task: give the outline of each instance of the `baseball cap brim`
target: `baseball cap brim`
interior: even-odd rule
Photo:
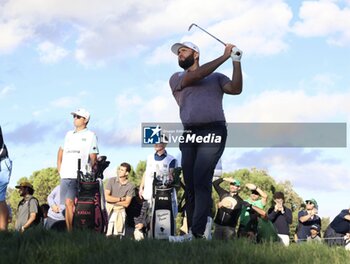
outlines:
[[[178,55],[178,50],[183,47],[185,47],[193,50],[199,53],[199,49],[197,45],[196,45],[191,42],[184,42],[182,43],[176,43],[171,47],[171,51],[176,55]]]

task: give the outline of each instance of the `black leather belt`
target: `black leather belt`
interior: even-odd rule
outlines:
[[[216,122],[204,123],[186,124],[184,124],[184,128],[185,130],[198,129],[207,129],[219,127],[223,127],[226,126],[226,122],[224,121],[214,121]]]

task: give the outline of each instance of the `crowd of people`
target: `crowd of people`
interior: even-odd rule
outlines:
[[[243,238],[247,238],[255,242],[274,241],[282,243],[289,247],[291,234],[290,229],[293,219],[292,210],[285,205],[285,197],[283,192],[274,192],[272,199],[273,207],[265,208],[268,203],[268,195],[262,188],[251,183],[242,184],[238,179],[221,177],[211,183],[220,198],[215,206],[211,200],[211,206],[216,208],[215,214],[209,214],[206,218],[213,218],[213,226],[209,225],[209,233],[213,233],[213,239],[224,240]],[[120,164],[114,177],[108,179],[104,192],[108,216],[108,226],[106,235],[139,240],[146,238],[149,234],[152,216],[151,214],[154,201],[153,190],[154,173],[166,175],[169,183],[174,182],[174,171],[177,165],[176,159],[167,152],[165,143],[159,143],[154,145],[154,152],[147,158],[146,167],[140,186],[136,186],[128,178],[132,166],[125,162]],[[41,225],[46,229],[59,230],[71,230],[71,222],[67,221],[67,200],[61,199],[61,193],[62,184],[56,186],[48,196],[47,203],[40,206],[34,195],[34,186],[28,182],[23,182],[16,186],[22,199],[19,203],[16,214],[15,229],[21,233],[34,226]],[[318,214],[318,205],[316,200],[312,198],[305,201],[305,207],[298,212],[298,223],[295,233],[295,243],[322,243],[323,241],[329,245],[346,245],[350,237],[350,208],[342,210],[329,225],[321,236],[321,219]],[[170,237],[169,241],[183,241],[193,237],[191,228],[187,226],[186,232],[182,232],[182,236],[177,236],[177,239]],[[177,214],[177,205],[176,188],[173,188],[172,210],[175,218]],[[244,200],[240,195],[241,188],[248,188],[251,195]],[[132,201],[140,205],[136,210],[131,208]],[[74,191],[71,197],[73,201],[77,191]],[[222,186],[223,183],[228,183],[228,189]],[[210,234],[203,237],[210,238]],[[2,202],[6,204],[4,197]]]
[[[182,236],[169,236],[169,241],[180,241],[196,239],[210,239],[213,229],[213,238],[223,240],[241,238],[248,238],[255,242],[272,241],[279,241],[287,247],[290,243],[290,226],[293,220],[291,208],[286,207],[284,193],[276,191],[273,195],[273,206],[267,209],[269,196],[261,187],[251,183],[242,184],[239,180],[231,178],[220,178],[213,181],[214,170],[225,148],[227,133],[226,123],[222,102],[224,94],[240,95],[243,85],[241,63],[242,51],[232,44],[226,44],[223,55],[203,65],[199,64],[200,52],[198,46],[190,42],[175,43],[170,49],[177,55],[179,65],[184,71],[174,73],[169,80],[171,91],[180,109],[180,116],[184,129],[184,137],[190,134],[201,139],[214,133],[219,140],[214,142],[205,142],[198,140],[194,142],[180,142],[182,156],[180,165],[166,150],[166,144],[162,142],[155,143],[155,151],[147,159],[146,169],[138,189],[128,178],[132,166],[126,162],[121,163],[115,177],[109,178],[104,190],[104,194],[108,218],[107,236],[132,237],[137,240],[148,237],[154,204],[154,175],[163,175],[163,184],[174,182],[174,170],[178,167],[182,168],[184,183],[185,203],[183,231]],[[48,196],[47,206],[40,206],[34,195],[34,189],[31,183],[23,182],[16,186],[22,198],[17,208],[15,229],[22,233],[35,225],[42,223],[45,228],[50,229],[73,231],[74,203],[78,191],[77,170],[85,174],[96,170],[99,149],[96,135],[87,128],[90,118],[90,113],[82,108],[72,113],[74,129],[66,134],[64,141],[57,151],[57,168],[60,175],[60,183]],[[330,224],[321,240],[321,220],[317,213],[318,205],[315,199],[305,200],[307,206],[298,213],[298,222],[295,239],[298,243],[326,241],[330,245],[344,245],[350,240],[350,209],[344,209]],[[0,229],[6,231],[9,213],[5,200],[6,188],[10,178],[12,165],[2,135],[0,145]],[[214,71],[230,58],[232,59],[232,78]],[[172,217],[176,218],[178,209],[176,189],[174,187],[170,197],[171,203]],[[240,197],[241,188],[249,188],[250,196],[245,200]],[[219,196],[219,202],[213,205],[212,186]],[[221,185],[224,181],[229,183],[228,191]],[[213,208],[217,208],[214,216],[212,213]]]

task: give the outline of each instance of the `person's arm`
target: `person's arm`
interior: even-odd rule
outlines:
[[[235,46],[231,44],[226,44],[224,52],[224,54],[216,59],[200,66],[196,69],[194,71],[190,71],[186,72],[186,73],[183,79],[182,78],[181,88],[186,88],[184,87],[190,86],[206,77],[212,73],[221,65],[231,56],[232,48]]]
[[[288,224],[292,224],[293,219],[292,212],[289,208],[285,208],[284,213],[284,215]]]
[[[58,151],[57,158],[57,169],[59,173],[60,171],[62,162],[63,154],[63,149],[60,147]]]
[[[97,138],[96,134],[93,134],[92,138],[91,143],[89,154],[89,159],[91,167],[93,169],[96,164],[97,160],[97,156],[99,153],[98,145],[97,142]]]
[[[111,195],[111,191],[107,189],[105,191],[105,198],[108,203],[111,203],[116,205],[120,205],[126,208],[130,205],[132,198],[133,197],[116,197]]]
[[[267,213],[262,209],[256,206],[251,205],[251,208],[258,213],[261,218],[266,219],[267,219]]]
[[[307,211],[306,210],[306,214],[304,213],[303,215],[299,216],[299,220],[302,224],[303,223],[311,219],[312,215],[313,216],[311,212]]]
[[[94,167],[96,163],[97,159],[97,154],[96,153],[93,153],[89,154],[89,155],[91,166],[92,167]]]
[[[241,66],[241,63],[238,61],[233,61],[233,67],[232,80],[225,85],[224,88],[224,92],[228,94],[237,95],[241,93],[242,92],[243,82]]]
[[[256,189],[256,191],[260,194],[261,198],[261,201],[264,207],[267,203],[267,199],[268,197],[267,195],[262,189],[257,186]]]
[[[218,194],[220,199],[221,199],[222,194],[226,192],[220,185],[224,180],[221,178],[220,178],[216,180],[212,183],[215,190]]]
[[[266,205],[268,196],[267,195],[263,190],[254,184],[250,183],[248,183],[247,182],[246,187],[252,191],[257,191],[261,197],[261,201],[263,206],[265,206]]]
[[[21,230],[22,232],[26,230],[25,229],[29,228],[36,218],[36,213],[32,212],[34,213],[30,213],[30,216],[26,223],[22,226],[22,230]]]
[[[58,194],[59,188],[55,187],[51,193],[49,195],[47,199],[48,204],[55,213],[58,213],[60,210],[59,203],[56,202],[55,199],[56,198]]]
[[[277,212],[274,207],[271,207],[268,211],[268,215],[267,215],[269,220],[272,221],[273,221],[277,218],[278,214],[278,210]]]
[[[29,217],[25,224],[22,226],[21,230],[22,232],[26,230],[25,229],[29,228],[35,220],[38,212],[38,207],[37,202],[34,198],[29,200],[29,213],[30,211]]]
[[[146,171],[145,171],[142,177],[141,183],[139,189],[139,196],[142,200],[143,196],[144,186],[145,181],[145,177]]]

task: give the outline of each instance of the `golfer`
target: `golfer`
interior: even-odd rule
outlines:
[[[240,60],[243,53],[234,45],[230,44],[226,44],[223,55],[201,66],[199,64],[200,52],[198,46],[190,42],[175,43],[170,50],[178,56],[178,61],[179,65],[184,71],[173,74],[170,79],[169,83],[176,101],[180,109],[180,117],[184,127],[184,141],[180,145],[180,149],[182,153],[182,165],[186,190],[186,210],[188,222],[188,226],[195,238],[204,238],[204,233],[208,215],[210,215],[212,184],[212,179],[215,167],[224,150],[227,134],[226,124],[222,102],[224,93],[234,95],[239,95],[242,91],[242,73]],[[232,79],[220,73],[213,72],[228,59],[232,58],[233,68]]]

